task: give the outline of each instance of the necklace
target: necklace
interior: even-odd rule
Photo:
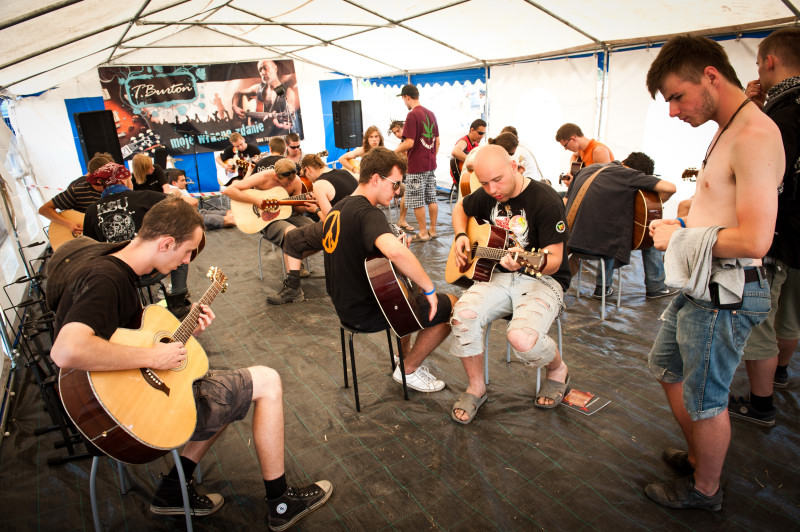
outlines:
[[[701,169],[704,169],[710,156],[714,149],[720,138],[728,128],[734,119],[740,111],[747,103],[751,101],[748,97],[737,109],[733,114],[721,131],[717,137],[713,142],[707,151],[704,159],[702,162]]]

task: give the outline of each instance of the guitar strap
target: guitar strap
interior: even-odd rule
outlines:
[[[573,224],[577,214],[580,205],[590,185],[600,172],[607,168],[607,166],[603,166],[599,169],[584,182],[577,194],[567,215],[567,223],[570,230],[572,230]]]

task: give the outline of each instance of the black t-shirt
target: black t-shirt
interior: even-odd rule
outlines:
[[[223,151],[221,155],[221,160],[226,161],[234,157],[234,155],[238,152],[239,157],[242,158],[248,159],[252,157],[258,156],[262,153],[257,146],[250,143],[246,143],[246,149],[240,152],[232,145],[227,146]]]
[[[621,266],[629,263],[633,235],[634,201],[638,189],[654,190],[660,179],[626,167],[615,161],[611,163],[596,177],[588,188],[579,208],[570,233],[569,247],[578,250],[607,257],[613,257]],[[578,192],[588,178],[605,165],[601,164],[593,164],[577,172],[568,190],[566,212],[570,209]]]
[[[120,242],[132,239],[141,226],[144,215],[154,205],[165,198],[167,194],[147,190],[143,191],[134,191],[128,190],[117,194],[110,194],[88,208],[85,214],[84,225],[84,235],[102,242]]]
[[[493,224],[511,231],[522,248],[527,251],[543,248],[561,242],[566,243],[570,234],[566,228],[566,217],[563,203],[553,188],[543,183],[525,178],[527,185],[517,196],[502,204],[490,196],[481,188],[463,198],[463,208],[467,215]],[[565,291],[569,288],[571,277],[565,252],[559,270],[551,275]],[[501,271],[506,270],[498,265]]]
[[[257,162],[254,169],[254,173],[270,169],[272,169],[277,161],[284,157],[281,155],[269,155],[264,157]]]
[[[113,256],[103,256],[87,264],[81,271],[77,272],[74,283],[62,294],[56,314],[55,325],[57,335],[63,325],[73,322],[80,322],[90,327],[98,337],[108,340],[118,327],[135,328],[139,325],[139,315],[142,307],[136,287],[138,276],[125,262]]]
[[[154,165],[154,170],[152,174],[146,176],[146,181],[139,185],[134,179],[133,184],[133,190],[150,190],[158,192],[163,192],[163,185],[169,183],[163,168],[158,165]]]
[[[370,286],[364,266],[364,259],[379,252],[375,244],[376,239],[383,234],[392,232],[384,214],[363,196],[350,196],[341,200],[329,213],[323,225],[323,240],[326,281],[326,287],[339,317],[349,323],[369,322],[376,315],[381,315],[381,310]]]
[[[336,169],[323,173],[318,179],[318,181],[329,181],[334,188],[335,192],[334,196],[330,201],[331,206],[335,206],[340,200],[352,194],[357,187],[358,183],[351,173],[342,169]]]

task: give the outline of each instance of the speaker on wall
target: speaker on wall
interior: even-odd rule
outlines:
[[[361,108],[361,104],[360,100],[345,100],[343,101],[333,101],[332,106],[333,122],[334,128],[335,146],[342,149],[348,149],[357,147],[362,145],[363,141],[363,130]]]
[[[108,110],[77,113],[74,115],[76,127],[82,150],[85,163],[88,165],[89,160],[98,152],[111,154],[115,162],[123,165],[123,159],[116,127],[112,111]]]

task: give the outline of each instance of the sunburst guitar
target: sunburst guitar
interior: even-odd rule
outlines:
[[[63,244],[68,241],[81,236],[81,233],[74,233],[65,226],[56,222],[51,222],[48,231],[48,235],[53,251],[54,251]],[[83,226],[84,220],[84,214],[70,209],[59,213],[73,223],[79,223]]]
[[[220,270],[213,268],[208,273],[213,283],[181,323],[167,309],[158,305],[150,305],[143,310],[141,327],[137,330],[120,328],[109,338],[111,343],[136,347],[151,347],[158,342],[182,342],[187,350],[186,362],[181,366],[170,370],[155,370],[147,368],[113,371],[86,371],[74,369],[61,369],[59,376],[59,392],[66,411],[85,438],[111,457],[123,462],[135,464],[150,462],[188,441],[196,427],[196,406],[191,384],[208,372],[208,359],[201,346],[192,334],[197,325],[201,304],[210,305],[216,296],[227,288],[226,278]]]
[[[241,192],[262,201],[258,206],[251,203],[231,200],[231,208],[237,227],[244,233],[253,234],[263,229],[273,221],[288,218],[292,212],[292,206],[316,202],[310,193],[289,197],[288,192],[282,187],[274,187],[267,190],[248,189]]]
[[[470,247],[467,264],[461,267],[457,266],[454,240],[447,260],[445,272],[445,280],[451,284],[462,277],[466,277],[475,281],[490,281],[494,268],[506,255],[511,254],[516,262],[522,265],[523,271],[530,275],[539,275],[547,263],[547,251],[525,252],[511,252],[507,251],[509,239],[507,230],[487,223],[482,223],[471,217],[468,222],[466,233],[470,241]]]

